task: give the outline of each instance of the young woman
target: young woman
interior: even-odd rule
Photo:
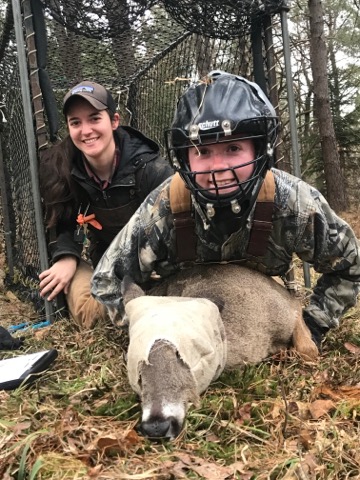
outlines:
[[[79,325],[89,328],[100,318],[105,317],[105,309],[90,296],[90,282],[92,271],[116,234],[122,229],[148,194],[174,172],[170,165],[161,158],[157,144],[133,128],[119,126],[120,120],[114,100],[108,90],[96,83],[84,81],[68,92],[64,98],[63,107],[69,134],[62,142],[46,151],[41,158],[40,179],[42,194],[46,210],[46,219],[49,236],[49,246],[52,258],[52,266],[40,274],[40,294],[51,302],[61,291],[66,295],[69,311]],[[92,266],[81,259],[85,235],[90,243],[89,250]]]
[[[272,167],[278,124],[275,111],[265,95],[257,85],[241,77],[222,72],[211,72],[206,80],[190,87],[180,98],[171,129],[167,131],[169,156],[182,181],[191,192],[192,217],[195,221],[192,235],[188,233],[187,239],[195,238],[194,259],[197,263],[215,262],[239,262],[271,276],[285,275],[291,265],[293,254],[310,263],[321,274],[302,316],[318,346],[327,330],[339,325],[339,320],[349,307],[354,305],[360,289],[360,258],[359,243],[349,225],[335,214],[319,191],[298,178]],[[112,316],[121,308],[119,286],[122,277],[128,273],[138,284],[143,284],[154,269],[163,277],[173,273],[183,266],[179,261],[178,249],[185,241],[177,242],[181,232],[177,227],[169,202],[172,182],[169,180],[152,192],[120,234],[114,240],[95,270],[92,282],[92,294],[108,308]],[[267,190],[272,193],[265,203],[262,194]]]

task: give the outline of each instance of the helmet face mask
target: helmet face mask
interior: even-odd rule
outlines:
[[[199,204],[207,209],[208,213],[218,207],[230,206],[235,214],[245,213],[254,203],[266,172],[271,166],[273,151],[275,145],[278,125],[275,111],[263,93],[256,84],[234,75],[216,72],[208,75],[213,80],[211,84],[201,83],[189,88],[179,100],[172,127],[165,132],[165,142],[171,164],[179,173]],[[207,145],[228,143],[251,139],[255,148],[255,154],[251,161],[215,170],[192,171],[189,162],[189,148],[197,148]],[[229,189],[217,184],[217,177],[226,170],[230,171],[237,188],[226,194]],[[206,188],[200,186],[196,179],[201,174],[207,173],[212,180],[212,187]],[[247,167],[251,163],[253,167],[250,177],[241,179],[238,174],[243,167]]]

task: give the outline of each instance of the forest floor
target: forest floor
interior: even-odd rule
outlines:
[[[328,333],[319,361],[307,363],[291,352],[278,355],[255,366],[250,365],[222,375],[202,396],[200,405],[190,409],[183,432],[175,441],[152,442],[140,436],[135,429],[141,415],[139,401],[128,385],[124,357],[126,350],[126,333],[109,326],[99,325],[89,332],[80,331],[67,319],[58,320],[50,327],[22,332],[26,337],[23,353],[52,348],[58,349],[59,356],[47,372],[28,388],[0,392],[0,480],[53,479],[59,480],[90,479],[102,480],[119,479],[167,480],[176,479],[234,480],[270,479],[303,480],[360,479],[360,305],[347,312],[339,328]],[[32,306],[20,300],[3,286],[0,290],[0,325],[5,326],[40,319]],[[360,238],[358,213],[344,215]],[[7,358],[22,353],[18,351],[0,351],[0,358]],[[297,273],[299,282],[302,270],[299,262]]]

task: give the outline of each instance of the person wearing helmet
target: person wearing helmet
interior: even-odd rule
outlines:
[[[293,254],[310,263],[321,275],[313,291],[309,304],[304,310],[303,316],[318,347],[328,329],[339,325],[339,320],[346,310],[355,304],[360,288],[360,267],[359,244],[350,226],[336,215],[320,192],[300,179],[273,167],[278,121],[274,108],[258,86],[242,77],[222,72],[211,72],[205,80],[191,86],[179,99],[172,126],[165,134],[168,153],[171,163],[178,174],[155,189],[141,205],[128,224],[114,240],[96,268],[92,280],[92,295],[107,307],[112,318],[121,310],[120,282],[127,273],[140,285],[145,285],[154,270],[162,277],[171,275],[186,265],[182,260],[191,258],[189,251],[179,256],[179,243],[188,248],[194,238],[194,253],[192,260],[198,263],[215,262],[238,262],[271,276],[285,276],[291,266]],[[178,222],[177,212],[172,211],[172,185],[177,176],[191,193],[191,216],[193,232],[179,241],[181,229],[177,228]]]
[[[166,143],[171,163],[179,173],[199,204],[207,211],[207,217],[215,216],[215,210],[222,207],[230,207],[237,218],[241,208],[241,217],[245,218],[255,201],[266,172],[272,165],[278,125],[278,121],[273,107],[258,85],[238,76],[225,74],[221,72],[212,72],[210,78],[212,83],[201,83],[194,88],[190,88],[179,100],[172,128],[166,131]],[[204,153],[214,148],[223,151],[222,159],[225,159],[227,151],[233,153],[240,150],[230,145],[237,139],[242,145],[248,145],[255,150],[250,160],[237,169],[236,161],[229,167],[226,161],[218,167],[211,162],[207,162],[212,168],[206,170]],[[223,185],[216,185],[223,177],[224,172],[228,172],[233,184],[232,193]],[[209,174],[208,185],[202,185],[201,178]],[[202,173],[200,178],[197,167]],[[208,145],[216,146],[209,149]],[[200,161],[197,165],[196,158]],[[243,172],[249,171],[248,175]]]

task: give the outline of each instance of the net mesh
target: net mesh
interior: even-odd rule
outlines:
[[[152,19],[151,12],[157,11],[162,18],[162,27],[165,32],[172,22],[190,32],[199,34],[214,38],[231,39],[247,33],[253,19],[280,12],[284,5],[284,0],[164,0],[160,2],[153,0],[129,1],[119,0],[90,1],[80,0],[43,0],[43,4],[46,8],[48,13],[60,24],[76,34],[101,40],[105,37],[114,39],[131,33],[134,39],[146,38],[147,33],[151,27]],[[157,32],[156,36],[159,43],[161,42],[161,32]],[[135,46],[140,43],[134,42]]]
[[[220,2],[217,0],[207,0],[203,1],[185,0],[176,1],[164,0],[164,6],[167,12],[181,24],[185,29],[203,35],[215,38],[226,39],[238,38],[241,35],[248,33],[253,19],[277,13],[282,9],[283,0],[231,0]]]
[[[23,298],[34,301],[38,308],[42,309],[42,302],[37,294],[36,281],[40,267],[36,228],[34,221],[34,214],[33,193],[30,175],[28,147],[26,137],[23,106],[21,93],[19,71],[13,47],[14,38],[11,34],[0,65],[2,73],[0,82],[2,95],[1,100],[5,122],[1,127],[1,146],[3,157],[3,162],[1,174],[5,192],[2,190],[2,199],[1,218],[3,227],[2,233],[9,236],[10,241],[6,252],[8,260],[7,264],[14,268],[11,278],[7,274],[7,281],[21,292]]]

